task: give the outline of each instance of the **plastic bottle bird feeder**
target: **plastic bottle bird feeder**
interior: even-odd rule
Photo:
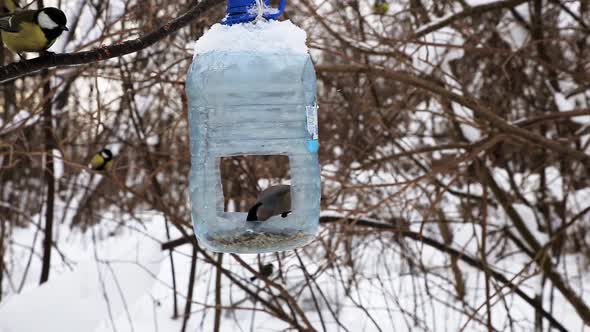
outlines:
[[[264,11],[257,9],[262,0],[229,0],[227,7],[228,14],[222,23],[215,25],[197,41],[195,57],[188,75],[186,88],[188,93],[191,149],[190,195],[193,225],[199,242],[211,251],[238,253],[258,253],[289,250],[302,246],[313,240],[318,228],[320,204],[320,174],[317,152],[318,148],[316,90],[316,75],[305,43],[306,33],[288,21],[275,21],[285,8],[285,0],[282,0],[278,9],[268,8],[268,0],[264,1]],[[224,212],[224,200],[220,175],[220,158],[246,155],[288,155],[291,178],[291,213],[285,217],[278,215],[264,221],[247,221],[247,212]]]

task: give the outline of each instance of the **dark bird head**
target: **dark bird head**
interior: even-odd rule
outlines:
[[[268,277],[272,274],[274,270],[274,265],[271,263],[270,263],[263,265],[260,269],[260,274],[266,277]]]
[[[260,266],[259,267],[259,274],[264,277],[267,278],[271,276],[274,270],[274,265],[271,263],[270,263]],[[254,276],[250,278],[250,281],[254,281],[254,280],[258,279],[258,276]]]
[[[68,28],[66,27],[67,19],[64,13],[60,9],[52,7],[47,7],[40,10],[37,14],[36,20],[39,25],[48,36],[49,37],[56,38],[64,31],[68,31]]]
[[[109,161],[113,159],[113,154],[110,150],[105,148],[106,149],[104,149],[100,151],[100,155],[102,156],[105,161],[105,162]]]
[[[257,203],[253,206],[250,209],[248,213],[247,220],[248,221],[258,221],[257,212],[258,214],[258,208],[263,204],[259,202],[260,203]]]

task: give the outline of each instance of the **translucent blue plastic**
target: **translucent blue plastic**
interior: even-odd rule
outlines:
[[[253,52],[209,52],[195,58],[187,78],[191,147],[190,196],[194,229],[199,242],[210,250],[218,252],[245,253],[259,253],[288,250],[302,246],[314,239],[318,228],[320,205],[320,174],[317,152],[317,136],[310,135],[309,120],[310,110],[315,113],[316,97],[316,77],[309,54],[262,54]],[[220,158],[237,155],[285,155],[289,157],[291,181],[292,213],[285,218],[275,216],[264,222],[246,222],[247,213],[238,212],[232,213],[224,212],[223,195],[219,170]]]
[[[250,9],[256,6],[256,0],[227,0],[227,14],[226,18],[222,22],[222,24],[230,25],[238,23],[250,22],[256,18],[256,14],[252,13]],[[275,13],[270,14],[265,14],[262,16],[266,19],[277,19],[283,12],[285,8],[286,4],[286,0],[281,0],[278,8]],[[269,7],[269,0],[264,0],[265,6]]]

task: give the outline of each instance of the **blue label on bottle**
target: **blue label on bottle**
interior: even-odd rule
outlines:
[[[307,128],[310,138],[307,142],[307,147],[308,151],[313,153],[317,152],[319,148],[318,133],[318,117],[317,113],[319,105],[315,104],[310,106],[306,106],[306,110]]]
[[[314,153],[318,151],[319,149],[319,141],[317,140],[308,140],[307,143],[307,147],[309,152]]]

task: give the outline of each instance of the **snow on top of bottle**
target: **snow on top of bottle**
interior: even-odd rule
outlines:
[[[214,51],[225,51],[234,52],[255,51],[258,53],[299,53],[306,54],[308,50],[306,43],[307,36],[305,31],[293,24],[290,20],[282,21],[260,21],[256,23],[242,23],[229,26],[220,24],[215,24],[196,42],[195,49],[195,54],[202,54]]]

